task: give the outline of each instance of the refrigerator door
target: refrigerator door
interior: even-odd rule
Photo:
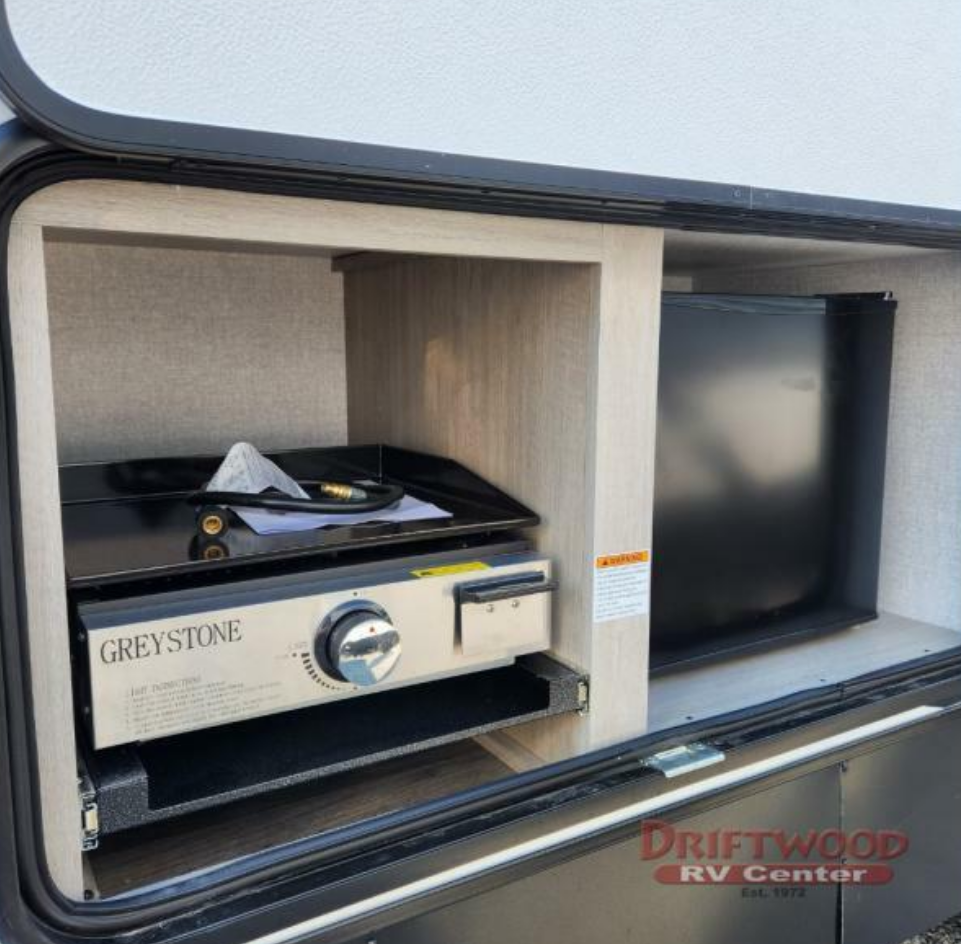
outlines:
[[[875,611],[894,301],[879,299],[683,294],[665,294],[662,308],[655,487],[652,651],[654,662],[662,664],[795,632],[838,627],[873,618]]]

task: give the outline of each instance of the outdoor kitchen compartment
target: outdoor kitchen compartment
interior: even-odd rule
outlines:
[[[882,295],[811,297],[667,293],[662,300],[654,520],[655,573],[652,590],[652,662],[661,665],[798,632],[847,626],[876,617],[880,538],[893,321],[896,302]]]
[[[13,358],[24,455],[19,465],[31,669],[40,783],[44,783],[43,837],[55,884],[70,898],[104,897],[299,840],[332,843],[335,830],[401,816],[536,767],[645,733],[647,617],[636,614],[615,632],[593,619],[591,550],[649,547],[650,518],[607,514],[622,500],[650,507],[650,477],[622,482],[602,443],[623,440],[635,417],[653,429],[653,402],[635,399],[598,423],[595,410],[603,376],[623,376],[639,357],[655,376],[661,234],[651,230],[460,213],[148,182],[64,181],[25,200],[11,237]],[[129,601],[163,597],[179,609],[148,618],[160,622],[195,611],[193,593],[246,592],[258,580],[303,586],[315,575],[322,592],[284,596],[298,614],[276,625],[316,635],[284,641],[295,668],[270,714],[216,715],[217,725],[159,724],[101,734],[98,720],[127,718],[90,686],[90,633],[141,632]],[[186,496],[207,482],[230,447],[240,441],[255,446],[297,479],[391,483],[451,514],[450,518],[257,536],[235,522],[211,544]],[[402,663],[381,691],[350,698],[334,686],[320,704],[316,666],[337,667],[350,623],[346,595],[384,609],[405,645]],[[172,663],[139,658],[111,678],[124,702],[141,699],[144,682],[194,681],[199,672]],[[154,844],[197,835],[197,823],[208,824],[204,842],[176,863],[157,854]],[[231,662],[253,687],[268,661],[234,648]],[[598,329],[627,303],[635,313],[625,338]],[[347,587],[348,568],[369,568],[385,579]],[[425,618],[420,599],[433,585],[443,618]],[[138,848],[137,865],[118,866],[125,841]],[[533,575],[545,576],[494,589],[492,578]],[[385,559],[419,560],[395,578]],[[256,806],[263,828],[237,827]],[[83,622],[94,610],[116,626]],[[124,205],[133,212],[127,220],[107,218]]]
[[[904,364],[942,339],[951,258],[860,246],[467,214],[107,179],[59,183],[26,200],[11,236],[11,326],[16,387],[18,473],[30,661],[45,849],[54,882],[69,898],[110,897],[200,873],[217,882],[225,864],[265,854],[278,861],[300,846],[335,848],[345,828],[373,836],[388,823],[414,823],[437,801],[455,810],[478,791],[493,797],[575,758],[720,719],[953,651],[960,641],[946,603],[950,553],[918,565],[928,536],[950,538],[925,495],[948,454],[919,450],[906,428],[926,425],[941,405],[919,394]],[[173,467],[207,455],[182,487],[195,490],[238,440],[290,461],[320,448],[337,469],[294,468],[297,477],[356,477],[405,481],[413,494],[451,508],[459,524],[444,525],[444,552],[475,554],[474,541],[527,539],[555,577],[549,650],[503,667],[213,728],[88,750],[70,628],[67,593],[112,604],[145,546],[109,539],[101,526],[130,503],[106,501],[102,485],[154,490],[143,457],[169,457],[160,490],[171,487]],[[423,537],[375,528],[339,535],[273,536],[271,563],[244,547],[244,529],[231,529],[231,554],[207,564],[237,587],[262,568],[297,579],[314,564],[285,542],[320,544],[331,567],[389,537],[397,554],[421,554]],[[168,591],[201,581],[190,549],[191,507],[177,494],[155,499],[166,552],[137,592]],[[889,475],[883,477],[892,323],[910,339],[895,348]],[[410,462],[424,453],[444,459],[442,497]],[[101,834],[77,837],[77,804],[99,804]],[[810,467],[779,443],[807,421]],[[611,610],[605,577],[630,582],[629,609]],[[491,484],[478,505],[465,499],[463,469]],[[779,528],[765,534],[761,499],[770,499]],[[598,560],[625,560],[624,573],[598,576]],[[824,293],[890,291],[899,301],[898,319],[884,296]],[[748,292],[768,313],[737,307]],[[824,515],[805,513],[818,498],[828,499]],[[740,501],[718,502],[724,484]],[[687,474],[665,479],[665,462]],[[90,776],[77,790],[78,761]],[[882,491],[886,526],[879,554]],[[941,393],[945,377],[924,380]]]

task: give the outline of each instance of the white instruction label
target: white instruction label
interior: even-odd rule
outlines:
[[[649,549],[615,554],[598,556],[594,563],[594,601],[593,614],[594,622],[602,622],[647,614],[649,610],[651,557]]]

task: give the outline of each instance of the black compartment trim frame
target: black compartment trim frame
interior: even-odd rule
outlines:
[[[324,175],[338,184],[362,184],[385,194],[393,191],[420,205],[462,206],[564,218],[650,222],[756,232],[762,220],[766,231],[885,242],[896,229],[897,241],[921,245],[956,244],[961,235],[961,210],[778,190],[739,183],[710,182],[532,163],[165,120],[104,112],[75,102],[44,83],[23,57],[14,37],[5,0],[0,2],[0,93],[23,120],[56,143],[95,154],[182,163],[186,166],[231,165],[244,172],[269,167],[276,173]]]
[[[814,722],[839,731],[855,708],[879,717],[890,710],[891,698],[919,699],[922,686],[941,682],[954,690],[961,679],[961,649],[854,684],[805,693],[719,719],[655,735],[486,786],[415,809],[369,821],[230,863],[222,868],[109,901],[83,903],[66,900],[51,883],[43,861],[31,725],[29,674],[21,621],[23,593],[17,525],[16,458],[8,443],[16,440],[5,284],[0,312],[3,363],[0,462],[0,557],[14,564],[0,569],[0,677],[7,711],[0,720],[0,789],[0,922],[10,941],[109,939],[124,931],[126,941],[157,942],[190,933],[219,944],[293,924],[379,882],[387,869],[416,872],[428,867],[436,870],[465,846],[509,826],[520,838],[546,815],[580,816],[587,797],[595,804],[616,805],[624,785],[658,783],[638,765],[643,756],[688,740],[730,738],[735,747],[774,754],[772,739],[798,739]],[[383,190],[349,179],[319,175],[312,179],[236,168],[99,159],[59,149],[11,124],[0,129],[0,265],[6,273],[7,232],[13,211],[29,194],[61,180],[95,178],[150,180],[233,189],[429,205],[554,216],[571,216],[569,206],[523,206],[474,194],[467,200],[394,186]],[[610,221],[708,228],[723,223],[722,229],[774,233],[787,224],[795,235],[831,235],[898,243],[912,242],[904,225],[861,222],[838,230],[829,216],[808,215],[794,221],[768,215],[763,209],[708,218],[661,207],[656,214],[622,216],[612,207]],[[933,222],[912,231],[921,244],[961,249],[961,228]],[[566,858],[586,849],[564,851]],[[540,861],[524,868],[544,867]]]

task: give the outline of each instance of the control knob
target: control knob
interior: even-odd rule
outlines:
[[[324,620],[317,635],[315,653],[318,662],[327,674],[336,679],[364,687],[375,685],[388,677],[395,667],[401,655],[401,639],[386,610],[371,601],[356,601],[332,611]]]

